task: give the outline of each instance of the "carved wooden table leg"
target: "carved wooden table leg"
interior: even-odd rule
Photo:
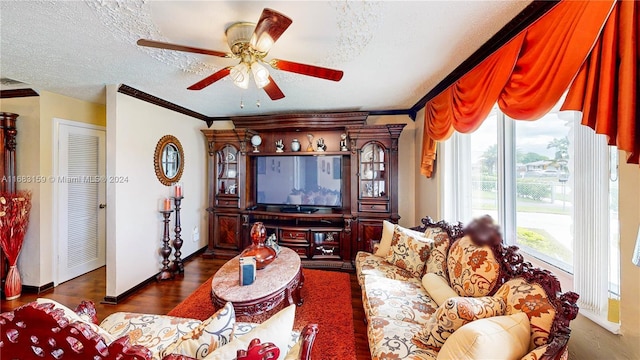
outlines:
[[[303,304],[304,300],[302,297],[301,291],[304,283],[304,274],[301,269],[299,273],[299,281],[293,292],[294,299],[296,299],[296,304],[297,306],[301,306]]]

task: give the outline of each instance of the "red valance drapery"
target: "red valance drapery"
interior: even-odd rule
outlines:
[[[629,12],[628,8],[635,7],[634,1],[563,1],[460,79],[426,104],[425,111],[425,129],[422,152],[423,156],[421,170],[428,178],[432,173],[437,141],[447,139],[455,130],[466,133],[476,130],[497,102],[502,111],[512,118],[522,120],[534,120],[540,118],[555,105],[580,71],[580,75],[574,83],[572,92],[578,94],[587,92],[586,86],[579,87],[581,76],[585,78],[581,83],[588,83],[588,64],[600,62],[593,54],[587,64],[584,60],[598,49],[600,54],[611,52],[610,42],[599,46],[608,30],[602,31],[604,25],[617,29],[623,21],[632,40],[626,41],[626,49],[636,46],[630,61],[633,69],[637,68],[637,45],[638,19],[637,10],[626,20],[610,20],[621,18],[617,12]],[[625,103],[624,109],[632,113],[634,131],[621,137],[629,142],[629,136],[634,140],[632,145],[637,149],[640,143],[637,139],[640,133],[635,120],[637,109],[637,70],[633,71],[632,80],[630,87],[636,90],[630,98],[627,91],[616,97],[616,103]],[[582,104],[574,101],[572,109],[582,110]],[[606,70],[602,70],[590,79],[601,78]],[[591,101],[596,103],[599,99],[597,92]],[[623,37],[623,31],[619,31],[615,38]],[[625,131],[632,126],[624,125]],[[621,130],[618,126],[618,139]]]
[[[589,57],[582,67],[571,87],[561,110],[577,110],[583,113],[582,124],[590,127],[598,133],[608,135],[609,145],[616,145],[619,149],[627,152],[627,162],[639,164],[640,150],[640,104],[638,100],[640,83],[638,67],[640,62],[640,19],[639,2],[631,0],[625,0],[617,3],[606,23],[601,35]]]

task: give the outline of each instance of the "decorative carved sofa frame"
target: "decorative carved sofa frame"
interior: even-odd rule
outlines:
[[[497,281],[486,296],[493,296],[503,284],[512,279],[523,278],[527,283],[539,285],[546,293],[548,302],[552,305],[555,311],[546,344],[535,354],[531,352],[527,354],[526,359],[534,358],[539,359],[566,359],[567,353],[567,345],[571,331],[568,324],[577,316],[578,310],[576,303],[579,296],[573,292],[562,293],[559,281],[550,271],[534,267],[531,263],[526,262],[516,246],[505,246],[498,228],[489,215],[475,220],[466,227],[460,223],[453,225],[443,221],[436,222],[428,217],[421,219],[422,224],[410,229],[422,233],[433,230],[433,234],[446,233],[450,241],[444,253],[439,253],[440,261],[446,262],[449,255],[449,250],[460,240],[467,235],[477,247],[489,246],[499,264]],[[371,275],[380,277],[399,278],[392,271],[375,269],[377,267],[382,268],[394,265],[384,264],[384,259],[371,260],[374,255],[360,252],[356,257],[356,266],[358,274],[358,279],[362,288],[365,311],[367,317],[373,360],[384,357],[374,351],[372,341],[381,341],[381,339],[371,339],[371,330],[381,327],[377,324],[372,324],[371,321],[380,322],[379,318],[369,319],[370,310],[365,287],[365,277]],[[434,358],[437,354],[432,353],[424,358]],[[438,256],[438,253],[432,250],[431,256]],[[391,329],[391,333],[395,335],[401,332],[396,332]],[[394,338],[389,334],[388,338]]]
[[[96,309],[91,301],[84,301],[73,311],[78,315],[83,315],[87,322],[70,320],[62,309],[58,308],[52,303],[28,303],[11,311],[0,314],[0,359],[19,359],[24,360],[39,359],[63,359],[146,360],[152,359],[152,352],[144,346],[130,344],[128,335],[123,336],[108,344],[92,327],[97,325]],[[254,339],[247,350],[238,350],[238,359],[247,360],[262,360],[281,352],[270,343],[261,343]],[[303,360],[311,360],[311,352],[318,329],[317,324],[307,324],[300,333],[301,343],[299,358]],[[162,360],[196,360],[191,357],[182,355],[167,355]]]

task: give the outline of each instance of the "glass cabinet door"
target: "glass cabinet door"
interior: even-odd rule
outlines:
[[[237,148],[231,145],[225,145],[217,154],[217,168],[218,172],[217,177],[217,194],[222,195],[236,195],[238,191],[238,154],[239,152]]]
[[[388,192],[386,186],[387,185],[385,172],[387,160],[385,154],[385,149],[377,143],[369,143],[362,147],[360,154],[359,185],[359,194],[361,198],[374,198],[387,197]]]

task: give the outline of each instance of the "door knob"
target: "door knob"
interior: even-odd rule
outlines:
[[[99,204],[99,208],[102,209],[106,208],[106,204]]]

